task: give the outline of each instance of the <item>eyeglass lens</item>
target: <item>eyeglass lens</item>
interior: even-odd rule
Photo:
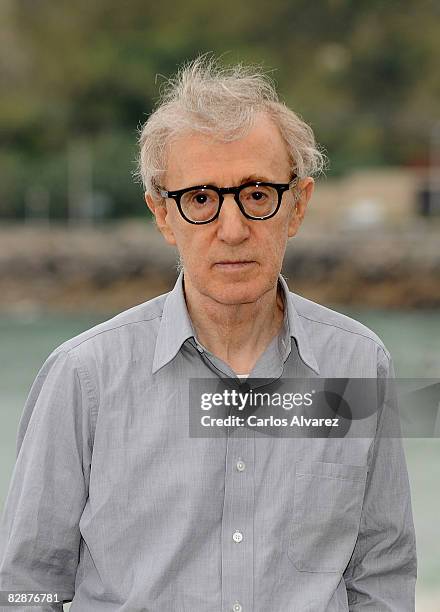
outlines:
[[[217,213],[219,202],[219,194],[213,190],[204,188],[183,193],[181,200],[181,205],[184,215],[192,221],[206,221],[214,217]],[[278,193],[275,188],[267,186],[247,186],[239,192],[239,200],[248,215],[257,218],[264,217],[272,213],[276,208],[278,201]]]

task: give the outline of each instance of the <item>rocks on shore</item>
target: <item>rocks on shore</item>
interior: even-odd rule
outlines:
[[[176,279],[177,250],[166,243],[150,220],[111,222],[96,228],[60,225],[50,226],[2,224],[0,228],[0,310],[17,312],[31,310],[96,311],[113,312],[125,309],[171,289]],[[437,228],[415,228],[410,231],[372,230],[342,231],[326,233],[325,228],[303,226],[298,236],[289,242],[282,270],[292,290],[311,299],[327,305],[339,303],[372,307],[433,308],[440,306],[440,252]]]

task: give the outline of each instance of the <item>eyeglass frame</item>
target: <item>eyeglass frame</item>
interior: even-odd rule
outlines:
[[[278,211],[281,205],[283,194],[293,187],[299,177],[296,173],[293,173],[292,178],[288,183],[274,183],[262,181],[250,181],[236,187],[225,187],[221,188],[211,185],[203,185],[193,186],[179,190],[172,191],[168,191],[158,186],[158,191],[161,197],[174,199],[181,215],[187,222],[198,225],[210,223],[218,218],[224,201],[224,195],[229,194],[234,194],[234,199],[240,210],[245,217],[251,220],[266,220],[272,218]],[[219,198],[218,209],[215,215],[210,219],[206,221],[193,221],[184,215],[181,205],[181,197],[185,193],[199,189],[210,189],[216,192]],[[261,217],[255,217],[247,214],[242,203],[240,202],[239,195],[242,190],[251,186],[260,187],[258,186],[274,187],[278,194],[278,202],[276,208],[268,215]]]

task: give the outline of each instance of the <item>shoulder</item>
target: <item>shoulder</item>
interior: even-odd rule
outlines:
[[[157,333],[165,301],[168,293],[165,293],[121,312],[104,321],[65,341],[54,350],[53,354],[62,352],[85,356],[90,353],[103,353],[109,349],[117,350],[123,349],[124,345],[129,345],[135,337],[152,341]]]
[[[356,364],[365,364],[368,372],[370,367],[380,370],[388,370],[391,359],[390,353],[383,341],[375,332],[366,325],[355,319],[290,291],[290,297],[303,327],[315,350],[320,356],[321,360],[335,359],[346,365],[350,370]]]
[[[304,322],[313,326],[318,327],[326,326],[335,329],[334,333],[348,336],[353,335],[360,336],[369,340],[377,345],[387,353],[388,351],[380,337],[371,329],[359,321],[332,309],[315,302],[297,294],[290,292],[291,298],[299,315]]]

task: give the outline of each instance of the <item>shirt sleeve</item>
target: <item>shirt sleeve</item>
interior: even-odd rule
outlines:
[[[79,521],[87,499],[91,457],[91,433],[90,404],[94,400],[93,391],[85,369],[81,365],[75,352],[56,349],[45,361],[30,390],[19,425],[17,440],[17,456],[0,525],[0,591],[58,592],[66,602],[73,598],[75,578],[79,557],[80,536]],[[23,610],[62,610],[62,604],[36,607],[23,607]]]
[[[409,481],[401,435],[392,359],[380,349],[381,355],[378,368],[379,409],[376,434],[372,448],[358,536],[354,551],[344,575],[350,612],[361,612],[368,610],[379,610],[383,612],[415,612],[415,586],[417,574],[416,546],[411,504]]]

